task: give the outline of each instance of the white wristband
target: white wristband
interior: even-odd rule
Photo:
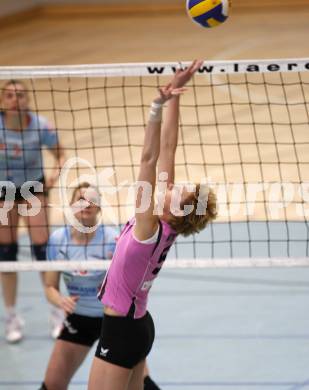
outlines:
[[[162,118],[162,109],[163,105],[159,103],[153,102],[151,104],[149,116],[149,121],[152,122],[161,122]]]

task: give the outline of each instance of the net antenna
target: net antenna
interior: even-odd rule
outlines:
[[[187,238],[179,237],[166,262],[166,267],[176,268],[191,267],[292,267],[309,265],[309,206],[309,58],[305,59],[225,61],[206,61],[196,74],[181,102],[179,145],[176,158],[176,181],[207,183],[216,192],[218,200],[218,219],[200,234]],[[66,66],[0,67],[0,88],[10,79],[22,80],[27,86],[33,112],[46,117],[56,127],[59,138],[66,151],[66,171],[50,192],[49,200],[50,230],[70,224],[70,197],[74,186],[83,181],[91,182],[99,188],[101,195],[101,222],[119,229],[133,213],[132,187],[137,174],[145,124],[154,90],[164,83],[178,68],[187,66],[188,62],[176,61],[172,63],[142,63]],[[0,271],[87,269],[107,268],[110,261],[71,261],[37,262],[32,259],[26,227],[21,224],[19,231],[19,262],[0,261]],[[48,152],[43,151],[44,170],[47,177],[54,163]],[[5,144],[0,149],[1,159],[5,161]],[[1,214],[2,222],[7,210],[2,207]]]

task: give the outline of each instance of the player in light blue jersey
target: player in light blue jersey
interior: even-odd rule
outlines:
[[[46,272],[46,295],[49,302],[63,310],[66,314],[60,334],[56,342],[46,371],[45,378],[40,390],[66,390],[72,377],[83,361],[94,343],[99,339],[103,314],[102,305],[97,298],[97,293],[106,273],[103,269],[99,271],[82,271]],[[50,237],[47,249],[48,260],[52,261],[63,260],[102,260],[112,258],[115,248],[117,232],[108,226],[98,225],[96,230],[90,233],[85,232],[81,227],[91,228],[96,225],[98,215],[100,211],[100,197],[98,189],[85,182],[79,185],[73,192],[71,204],[76,220],[80,223],[79,227],[62,227],[56,230]],[[152,380],[146,367],[144,373],[144,390],[160,390]],[[61,294],[59,284],[62,273],[68,295]]]
[[[36,260],[45,260],[48,235],[47,196],[48,191],[54,184],[58,178],[60,170],[64,162],[64,152],[59,142],[56,130],[50,125],[47,119],[31,111],[29,105],[29,96],[26,85],[21,81],[10,80],[2,88],[0,92],[0,207],[1,211],[0,232],[0,261],[16,261],[18,252],[18,239],[17,230],[20,216],[24,217],[30,236],[32,253]],[[6,338],[7,342],[18,342],[22,337],[22,322],[16,312],[17,284],[17,273],[1,273],[2,289],[5,308]],[[55,161],[54,169],[49,170],[46,179],[44,175],[42,153],[42,147],[47,147],[53,156]]]
[[[81,271],[47,272],[45,278],[46,285],[45,290],[48,301],[64,311],[66,315],[61,332],[57,339],[48,365],[42,389],[58,390],[67,389],[71,378],[82,363],[91,347],[99,337],[102,318],[102,306],[97,298],[98,289],[105,275],[104,269],[96,271]],[[102,260],[111,258],[115,248],[116,230],[99,224],[95,230],[88,233],[78,227],[62,227],[53,232],[48,240],[47,255],[49,261],[66,260]],[[97,218],[100,211],[100,196],[98,190],[88,183],[81,183],[73,192],[71,204],[76,220],[84,227],[94,227],[97,223]],[[62,273],[68,295],[63,295],[60,291],[60,277]]]

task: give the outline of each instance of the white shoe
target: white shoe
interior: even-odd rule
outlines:
[[[51,311],[49,320],[50,326],[50,334],[53,339],[57,339],[61,332],[63,327],[63,321],[65,317],[63,310],[60,309],[55,307],[56,308],[52,308]]]
[[[5,336],[8,343],[16,343],[20,341],[23,337],[22,329],[24,325],[24,320],[15,314],[11,315],[6,318],[5,332]]]

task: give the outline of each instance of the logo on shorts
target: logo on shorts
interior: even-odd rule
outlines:
[[[72,326],[70,322],[66,320],[64,320],[64,325],[67,329],[70,334],[74,334],[78,333],[78,330],[72,327]]]
[[[106,357],[106,356],[109,351],[109,349],[105,349],[102,347],[101,346],[100,356]]]

